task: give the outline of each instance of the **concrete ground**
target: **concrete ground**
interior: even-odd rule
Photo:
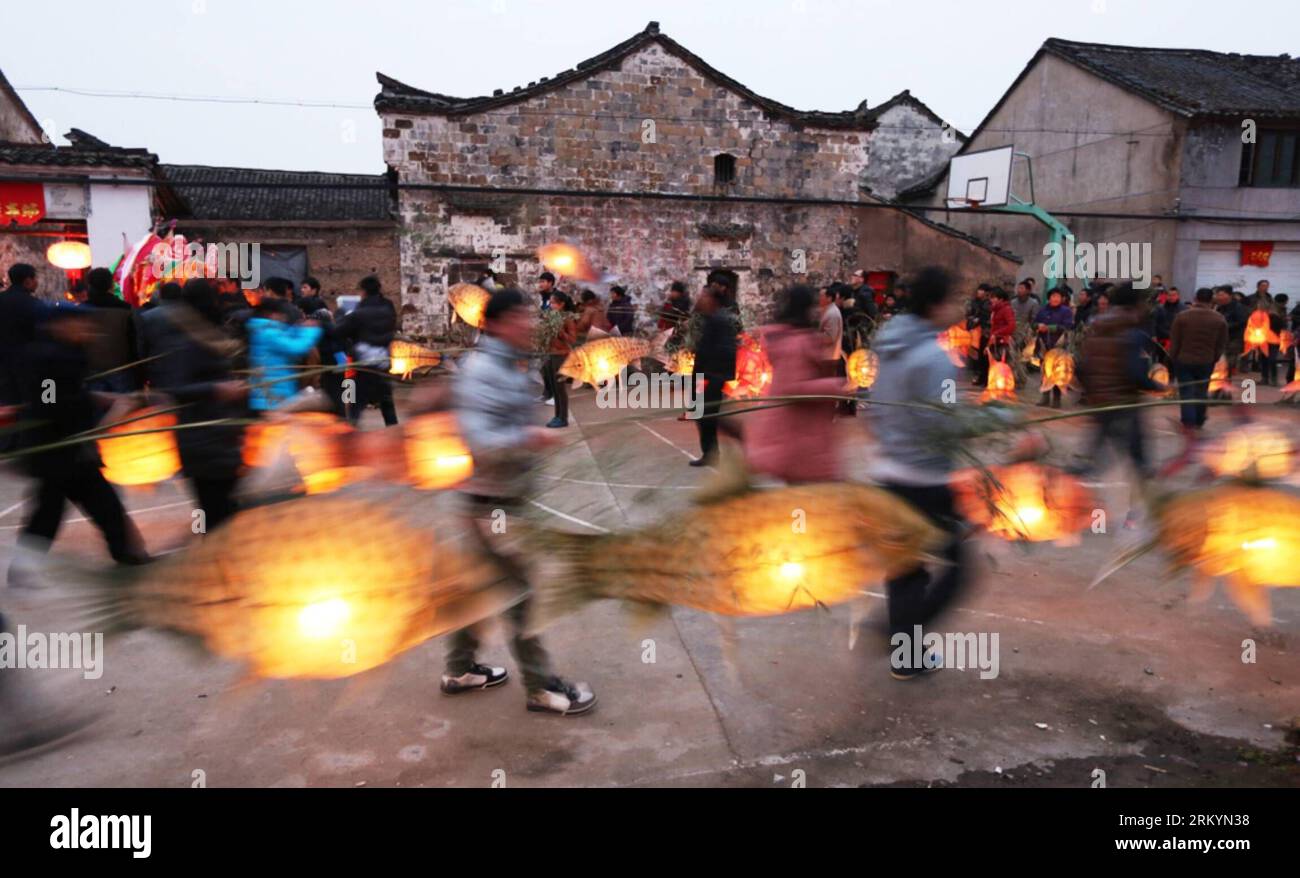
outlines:
[[[1204,603],[1190,601],[1188,583],[1167,578],[1159,558],[1148,556],[1093,591],[1086,588],[1096,570],[1134,535],[1119,530],[1128,501],[1124,470],[1114,467],[1097,490],[1111,527],[1073,547],[1008,545],[985,535],[976,541],[977,583],[937,626],[946,631],[999,634],[1000,674],[985,680],[974,670],[946,670],[906,683],[889,677],[879,586],[873,584],[869,618],[851,651],[849,608],[738,620],[731,631],[707,614],[680,609],[647,624],[611,603],[592,605],[551,628],[546,639],[562,674],[591,683],[601,702],[588,717],[565,719],[526,713],[520,683],[450,699],[437,693],[443,643],[428,642],[376,671],[338,682],[246,682],[239,667],[203,656],[163,633],[142,630],[110,643],[104,676],[90,682],[71,672],[46,672],[46,695],[102,714],[91,730],[61,748],[0,767],[1,786],[190,786],[200,777],[208,786],[628,786],[1095,785],[1100,768],[1108,786],[1300,786],[1300,589],[1273,590],[1274,625],[1258,629],[1220,592]],[[539,503],[558,525],[580,532],[628,527],[680,509],[708,473],[685,465],[696,449],[694,425],[669,418],[632,423],[627,412],[598,409],[590,389],[576,395],[573,443],[549,460]],[[191,504],[181,482],[125,496],[153,549],[176,544],[188,534]],[[23,514],[24,482],[14,473],[0,474],[0,563],[7,563]],[[55,614],[38,592],[0,590],[0,608],[31,631],[56,628]],[[108,561],[95,528],[71,511],[55,550]],[[861,419],[843,419],[835,429],[851,471],[860,471],[873,451]],[[1161,459],[1176,453],[1175,408],[1147,414]],[[1083,424],[1076,419],[1050,428],[1057,450],[1080,444]],[[481,658],[513,666],[498,635]],[[1258,645],[1255,663],[1241,661],[1246,639]],[[1294,428],[1298,416],[1265,413]],[[1211,432],[1226,428],[1226,417],[1211,416]],[[538,405],[539,424],[552,413]]]

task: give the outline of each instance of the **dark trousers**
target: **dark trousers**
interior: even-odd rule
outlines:
[[[1258,353],[1261,375],[1261,386],[1274,386],[1276,382],[1277,364],[1277,345],[1267,345],[1266,351]]]
[[[706,384],[703,394],[704,405],[701,417],[695,420],[698,431],[702,457],[709,459],[715,458],[717,454],[719,419],[717,415],[720,410],[723,394],[724,380],[717,376],[706,376]]]
[[[552,354],[544,357],[541,370],[543,381],[543,394],[546,399],[553,399],[555,395],[555,382],[551,365],[551,360],[554,355]]]
[[[992,346],[986,345],[980,348],[976,357],[972,365],[973,376],[976,384],[982,387],[987,385],[990,362],[990,358],[993,352]]]
[[[47,472],[40,476],[35,489],[34,506],[23,532],[51,543],[60,529],[67,501],[71,501],[97,526],[103,535],[113,558],[119,561],[133,553],[128,541],[128,529],[125,510],[114,488],[104,477],[99,468],[90,463],[70,466],[58,472]]]
[[[510,606],[502,615],[510,630],[510,650],[518,665],[526,690],[542,689],[553,676],[550,658],[539,636],[527,636],[531,597]],[[475,552],[498,570],[503,578],[522,588],[527,588],[527,574],[522,565],[510,548],[499,545],[501,536],[485,534],[484,529],[492,508],[490,504],[477,505],[469,503],[471,541]],[[464,675],[475,664],[482,633],[478,625],[456,630],[449,636],[446,655],[446,673],[453,676]]]
[[[329,398],[334,414],[338,417],[342,418],[346,416],[346,410],[342,397],[343,390],[342,383],[344,379],[342,371],[321,373],[321,391]]]
[[[933,576],[925,567],[919,566],[887,582],[890,635],[905,633],[909,638],[913,636],[915,625],[926,626],[942,612],[966,586],[968,581],[964,545],[961,538],[961,520],[955,509],[953,493],[947,485],[917,486],[886,483],[883,487],[909,503],[949,535],[948,540],[939,555],[948,563]]]
[[[1140,475],[1146,477],[1150,475],[1143,425],[1139,410],[1130,409],[1121,411],[1100,412],[1092,416],[1093,430],[1086,452],[1086,463],[1080,472],[1087,473],[1098,472],[1106,456],[1106,447],[1113,446],[1124,456],[1128,457]]]
[[[227,520],[238,510],[234,495],[237,478],[232,476],[227,478],[194,478],[190,480],[195,494],[198,507],[204,511],[206,532],[210,532]]]
[[[549,381],[548,391],[554,401],[555,407],[555,417],[567,423],[569,411],[569,405],[567,379],[558,373],[566,358],[564,354],[550,354],[547,358],[545,373]]]
[[[1180,363],[1175,366],[1176,381],[1178,382],[1180,399],[1184,400],[1203,401],[1208,398],[1208,388],[1214,364],[1194,364]],[[1185,403],[1180,408],[1180,421],[1186,427],[1200,428],[1205,424],[1208,408],[1205,404]]]
[[[352,410],[350,420],[355,426],[366,408],[373,404],[379,406],[386,427],[398,424],[391,386],[386,376],[368,370],[358,369],[356,377],[356,391],[357,401]]]

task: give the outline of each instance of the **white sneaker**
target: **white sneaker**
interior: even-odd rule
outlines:
[[[555,403],[554,398],[550,398],[543,400],[543,404],[554,407]]]
[[[466,674],[455,676],[444,674],[441,678],[441,690],[444,694],[451,695],[495,687],[505,682],[509,675],[505,668],[492,667],[479,664],[474,664]]]
[[[585,683],[570,684],[557,677],[552,679],[544,688],[528,692],[527,707],[528,711],[548,712],[566,716],[578,715],[587,712],[595,706],[596,696]]]

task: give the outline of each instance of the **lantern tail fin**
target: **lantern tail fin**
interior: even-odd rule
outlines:
[[[558,619],[593,601],[612,596],[601,592],[595,571],[590,569],[588,561],[606,550],[606,538],[601,536],[569,533],[542,527],[530,529],[527,539],[539,559],[536,580],[533,584],[533,604],[530,612],[529,633],[534,635],[544,630]]]

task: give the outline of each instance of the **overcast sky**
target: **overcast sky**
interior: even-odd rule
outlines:
[[[379,124],[372,107],[378,70],[422,89],[460,96],[488,94],[561,72],[659,21],[663,33],[760,94],[801,109],[846,110],[867,98],[873,106],[906,88],[965,133],[972,130],[1047,37],[1136,45],[1203,48],[1261,54],[1300,53],[1300,4],[1295,0],[768,0],[427,0],[418,3],[393,0],[47,0],[41,3],[0,1],[0,29],[6,36],[0,67],[56,141],[72,126],[119,146],[147,146],[165,162],[363,173],[383,172]],[[344,105],[326,108],[83,96],[33,87],[244,100],[292,101]]]

